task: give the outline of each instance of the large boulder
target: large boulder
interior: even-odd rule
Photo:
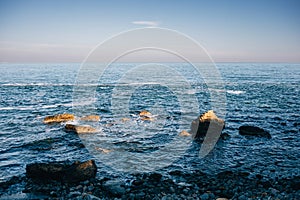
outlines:
[[[239,127],[239,134],[245,136],[249,136],[264,137],[269,139],[271,138],[271,134],[267,131],[261,128],[254,126],[244,125]]]
[[[43,122],[48,124],[49,123],[57,123],[69,121],[75,120],[75,116],[73,114],[63,113],[65,114],[61,114],[50,116],[48,116],[44,118]]]
[[[220,132],[224,129],[225,125],[225,121],[222,119],[218,118],[215,114],[213,110],[209,110],[198,117],[197,119],[193,120],[192,124],[191,125],[191,133],[193,138],[196,139],[203,139],[206,135],[209,129],[213,132]]]
[[[87,160],[89,161],[81,162],[77,161],[73,163],[63,163],[59,162],[51,163],[38,163],[30,164],[26,165],[26,173],[27,177],[41,181],[55,180],[63,182],[67,182],[71,183],[78,182],[90,179],[95,177],[96,176],[97,168],[94,160]]]
[[[95,133],[99,131],[97,129],[87,125],[80,125],[66,124],[65,126],[65,130],[68,132],[74,132],[78,134],[91,133]]]

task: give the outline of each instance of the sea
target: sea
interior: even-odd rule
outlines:
[[[214,174],[223,171],[241,171],[248,172],[254,177],[259,174],[270,179],[282,177],[290,178],[300,175],[300,64],[276,63],[217,63],[212,66],[201,63],[198,67],[185,63],[115,63],[108,65],[93,63],[87,67],[79,63],[8,64],[3,62],[0,66],[0,182],[5,182],[15,176],[25,176],[26,164],[39,162],[68,161],[95,159],[100,173],[116,174],[121,175],[157,171],[163,174],[175,169],[187,172],[199,169],[206,173]],[[189,137],[179,136],[182,130],[190,131],[191,121],[208,110],[214,110],[217,116],[225,120],[225,128],[222,132],[229,136],[223,139],[216,135],[217,141],[212,143],[205,153],[200,156],[201,148],[205,145],[194,141]],[[65,123],[53,124],[44,124],[43,119],[47,116],[71,112],[76,116],[76,120],[68,123],[91,126],[97,129],[97,133],[79,134],[64,131]],[[248,137],[240,135],[238,128],[243,125],[257,126],[271,133],[272,139],[260,137]],[[80,117],[93,114],[102,117],[99,122],[81,122]],[[144,120],[138,115],[143,109],[152,112],[150,119]]]

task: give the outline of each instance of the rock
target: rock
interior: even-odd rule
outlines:
[[[89,161],[81,162],[77,161],[73,163],[63,163],[59,162],[49,163],[38,163],[30,164],[26,165],[26,173],[27,177],[38,180],[43,181],[48,181],[49,179],[72,183],[73,182],[78,182],[87,180],[96,176],[97,168],[94,160],[87,160]]]
[[[116,196],[121,197],[124,193],[125,195],[126,191],[124,187],[122,187],[120,182],[116,180],[108,180],[110,181],[106,181],[103,185],[104,188],[108,191],[114,196]]]
[[[140,112],[139,115],[141,120],[146,121],[153,121],[154,120],[153,115],[148,111],[144,110]]]
[[[96,115],[89,115],[87,116],[81,117],[80,120],[83,121],[96,121],[94,122],[100,121],[100,116]]]
[[[143,117],[141,116],[152,116],[152,114],[148,111],[144,110],[140,112],[139,115],[139,116]]]
[[[209,198],[209,194],[205,193],[200,196],[201,200],[208,200]]]
[[[98,132],[98,130],[90,126],[86,125],[83,126],[81,125],[66,124],[65,126],[65,130],[68,131],[78,133],[76,134],[92,133]]]
[[[229,200],[226,198],[218,198],[215,200]]]
[[[90,194],[84,193],[82,196],[83,199],[86,200],[101,200],[101,199],[95,196]]]
[[[213,110],[209,110],[208,112],[204,113],[192,122],[191,127],[191,132],[194,139],[204,138],[206,135],[208,130],[210,129],[210,131],[215,132],[220,132],[224,129],[225,125],[225,121],[221,119],[216,116]]]
[[[105,149],[100,147],[96,147],[95,149],[101,152],[106,154],[111,152],[113,151],[109,149]]]
[[[191,136],[191,134],[184,130],[180,132],[179,136],[186,137]]]
[[[73,114],[63,113],[65,114],[60,114],[52,116],[48,116],[44,118],[43,122],[48,124],[49,123],[57,123],[69,121],[75,120],[75,116]]]
[[[221,139],[224,140],[228,140],[230,137],[231,136],[227,133],[222,133],[220,136]]]
[[[70,192],[68,196],[71,198],[73,198],[81,195],[81,193],[77,191],[73,191],[75,192]]]
[[[253,126],[244,125],[239,127],[239,134],[245,136],[249,136],[264,137],[270,139],[271,139],[271,136],[269,132],[264,130],[264,129],[254,126]]]
[[[155,182],[159,182],[161,180],[162,176],[161,174],[154,172],[155,173],[151,173],[148,178],[150,180],[151,180]]]
[[[130,119],[128,118],[122,118],[121,121],[124,122],[130,121]]]

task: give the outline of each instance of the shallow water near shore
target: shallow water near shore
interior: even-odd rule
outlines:
[[[40,162],[95,159],[101,171],[113,174],[140,173],[144,171],[158,170],[161,174],[173,170],[179,170],[184,172],[199,170],[209,174],[213,174],[229,170],[243,171],[248,172],[254,177],[259,174],[270,179],[300,176],[300,142],[299,138],[300,120],[300,93],[299,89],[300,81],[300,64],[266,64],[236,63],[216,64],[224,83],[224,93],[226,97],[226,128],[222,131],[229,134],[230,138],[226,140],[220,140],[212,151],[204,158],[199,158],[198,154],[201,146],[187,138],[177,136],[182,129],[189,130],[189,121],[184,119],[196,119],[195,113],[200,114],[211,109],[210,92],[202,77],[194,76],[193,71],[186,64],[174,63],[168,64],[184,75],[191,88],[187,89],[176,82],[173,86],[169,87],[152,82],[133,84],[126,82],[122,73],[136,64],[125,64],[115,64],[104,74],[99,82],[89,84],[85,87],[94,87],[94,109],[90,109],[88,100],[81,102],[80,106],[86,108],[85,112],[102,116],[100,122],[93,122],[85,123],[98,128],[99,132],[79,137],[75,134],[65,132],[62,124],[43,125],[43,120],[45,116],[68,112],[73,113],[73,95],[79,64],[0,64],[0,91],[1,95],[0,104],[0,182],[4,182],[15,176],[24,175],[26,164]],[[248,138],[238,134],[238,127],[245,124],[258,126],[267,130],[271,133],[273,139],[259,138]],[[153,121],[141,121],[137,113],[142,110],[149,110],[155,116]],[[127,80],[135,80],[137,74],[128,74]],[[158,159],[156,152],[164,149]],[[156,74],[157,77],[163,77],[168,74]],[[127,107],[127,112],[117,112]],[[182,109],[182,102],[186,103],[186,108]],[[102,149],[108,149],[109,153],[104,153]],[[171,88],[178,88],[176,93]],[[122,121],[125,116],[129,121]],[[175,152],[170,147],[177,148]]]

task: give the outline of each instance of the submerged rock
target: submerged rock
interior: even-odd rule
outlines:
[[[215,132],[220,132],[224,129],[225,125],[225,121],[222,119],[218,118],[215,114],[213,110],[209,110],[201,115],[196,119],[192,122],[191,127],[191,132],[194,139],[204,138],[206,135],[208,130],[210,129],[210,131]]]
[[[86,125],[83,126],[81,125],[66,124],[65,126],[65,130],[67,131],[74,132],[78,134],[90,133],[94,133],[98,131],[98,130],[90,126]]]
[[[95,122],[100,121],[100,116],[96,115],[89,115],[87,116],[81,117],[80,120],[83,121],[94,121]]]
[[[267,131],[261,128],[254,126],[253,126],[244,125],[239,127],[239,134],[245,136],[249,136],[264,137],[269,139],[271,138],[271,134]]]
[[[43,122],[46,123],[57,123],[69,121],[75,120],[75,116],[73,114],[63,113],[65,114],[60,114],[52,116],[48,116],[44,118]]]
[[[41,181],[56,180],[64,182],[78,182],[90,179],[95,177],[96,176],[97,168],[94,160],[87,160],[89,161],[81,162],[77,161],[71,164],[67,163],[56,162],[54,163],[38,163],[30,164],[26,165],[26,173],[27,177]]]
[[[94,148],[98,151],[99,151],[105,154],[112,152],[112,150],[99,147]]]
[[[121,121],[124,122],[130,121],[130,119],[128,118],[122,118]]]
[[[180,132],[179,136],[186,137],[191,136],[191,134],[185,130],[184,130]]]

